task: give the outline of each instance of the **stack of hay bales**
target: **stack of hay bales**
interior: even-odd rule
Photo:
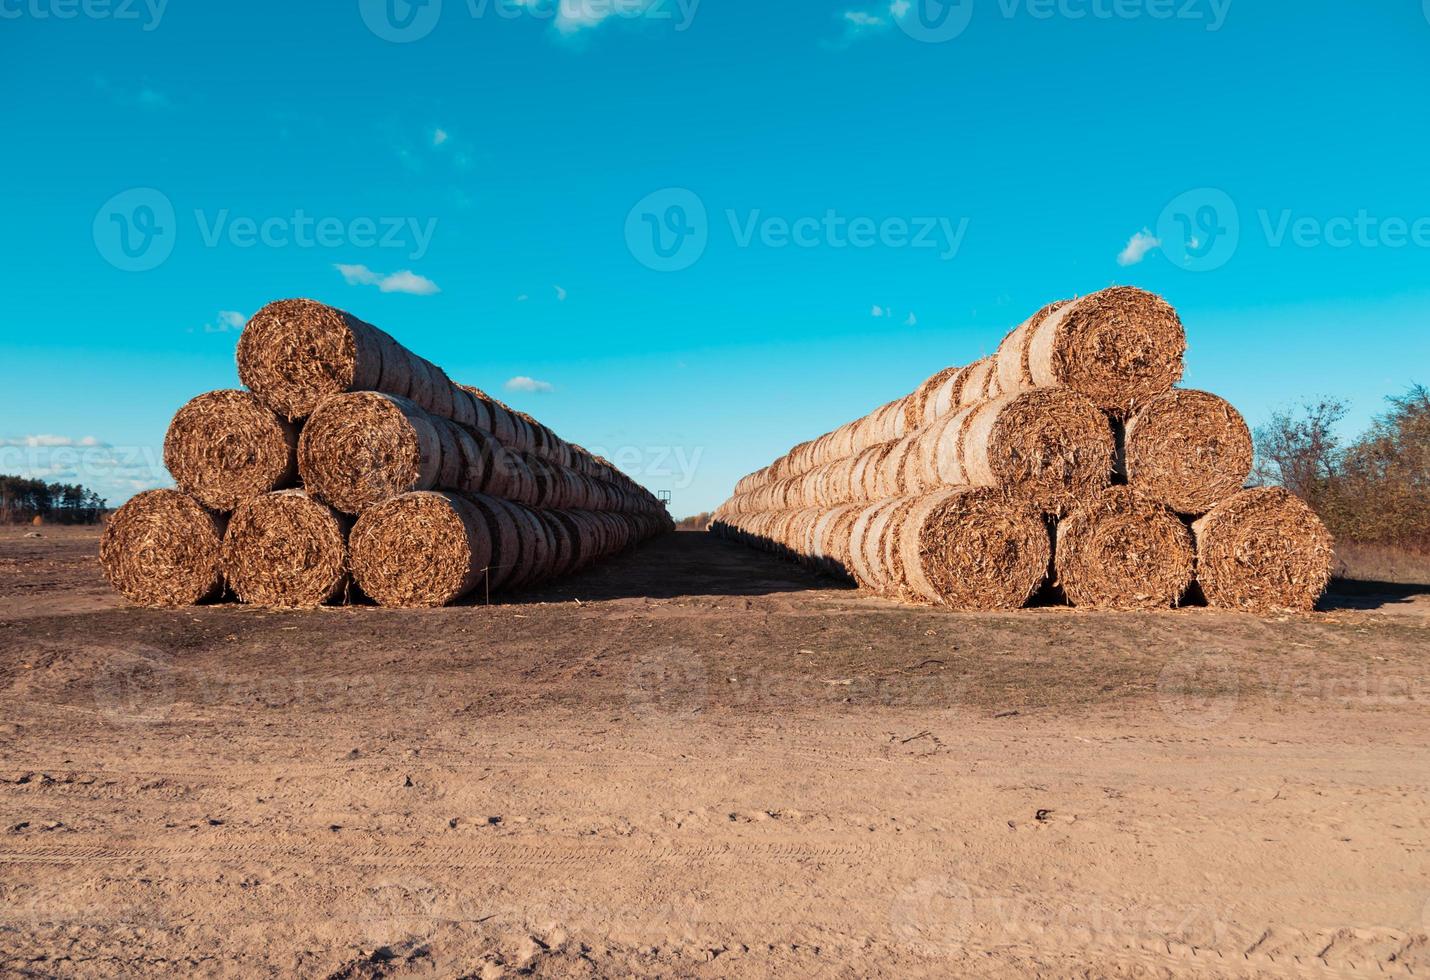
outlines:
[[[251,319],[238,342],[238,373],[247,388],[199,394],[176,413],[164,441],[164,460],[179,489],[150,491],[133,498],[111,518],[101,543],[101,564],[114,587],[141,605],[195,604],[231,592],[244,602],[283,607],[314,606],[348,597],[353,583],[379,604],[441,606],[471,593],[516,589],[566,575],[672,528],[663,504],[608,462],[476,389],[453,383],[442,369],[407,350],[384,332],[350,315],[311,300],[286,300],[267,305]]]
[[[1164,300],[1142,290],[1116,286],[1079,299],[1047,305],[1007,335],[994,354],[967,366],[942,369],[905,396],[793,450],[737,483],[734,495],[716,511],[710,528],[720,534],[792,557],[896,599],[974,609],[1021,607],[1049,586],[1072,605],[1099,608],[1169,608],[1198,590],[1211,605],[1255,611],[1311,609],[1330,579],[1332,539],[1308,506],[1278,488],[1244,489],[1254,458],[1250,432],[1235,408],[1211,393],[1173,388],[1182,375],[1186,341],[1180,317]]]

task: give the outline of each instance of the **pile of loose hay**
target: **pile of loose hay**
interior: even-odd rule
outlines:
[[[177,606],[194,604],[217,597],[222,590],[221,551],[226,520],[180,490],[162,489],[140,493],[121,507],[109,519],[100,542],[100,559],[105,575],[113,587],[135,603],[148,606]]]
[[[349,596],[348,532],[354,516],[363,515],[356,539],[357,562],[374,598],[389,604],[441,605],[473,589],[516,589],[561,576],[674,527],[663,503],[608,461],[559,437],[540,422],[473,387],[455,384],[440,367],[412,353],[383,331],[350,314],[308,299],[271,302],[251,319],[239,341],[236,363],[247,391],[215,391],[196,397],[177,412],[164,442],[165,461],[181,490],[141,495],[114,515],[100,551],[105,570],[116,588],[139,603],[173,605],[193,603],[219,595],[224,580],[244,602],[278,606],[313,606]]]
[[[1227,401],[1207,392],[1177,389],[1148,402],[1127,423],[1125,433],[1125,467],[1129,483],[1145,496],[1158,500],[1182,514],[1202,514],[1243,488],[1252,470],[1254,452],[1252,436],[1242,416]]]
[[[1184,601],[1197,568],[1209,602],[1249,609],[1308,608],[1325,584],[1330,542],[1309,509],[1283,494],[1277,507],[1239,493],[1251,470],[1253,444],[1245,423],[1230,405],[1210,393],[1172,388],[1182,375],[1186,341],[1181,319],[1163,299],[1136,288],[1113,287],[1084,297],[1048,304],[1005,336],[994,355],[936,372],[907,395],[792,450],[737,482],[733,494],[712,516],[710,531],[793,558],[887,595],[970,608],[1001,607],[1026,601],[1048,583],[1046,566],[1031,584],[1019,557],[1036,557],[1036,547],[1014,533],[1031,513],[1056,532],[1056,581],[1068,603],[1088,607],[1165,608]],[[1278,521],[1288,534],[1278,545],[1256,536]],[[945,539],[955,557],[930,566],[929,555]],[[1000,529],[1022,545],[1004,545],[988,528]],[[959,543],[980,528],[986,531],[971,544]],[[1197,519],[1196,545],[1185,521]],[[1256,541],[1255,547],[1236,544],[1242,534]],[[940,578],[942,566],[960,570]]]
[[[1115,486],[1096,493],[1057,525],[1055,555],[1055,580],[1072,606],[1125,609],[1152,609],[1178,606],[1194,576],[1195,551],[1191,532],[1172,511],[1124,486]]]
[[[1279,487],[1260,487],[1244,491],[1222,501],[1192,525],[1197,545],[1197,580],[1209,605],[1259,612],[1312,610],[1331,579],[1335,545],[1328,530],[1307,504]]]
[[[229,585],[242,602],[277,607],[302,607],[322,605],[341,596],[348,581],[347,537],[351,521],[298,488],[263,494],[246,501],[232,516],[222,544],[222,569]]]
[[[297,476],[295,454],[297,437],[295,427],[264,406],[249,391],[221,390],[201,394],[184,405],[175,415],[166,434],[163,447],[164,463],[180,488],[213,510],[229,512],[250,496],[290,486]]]

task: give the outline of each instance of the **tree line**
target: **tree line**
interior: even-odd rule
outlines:
[[[78,484],[49,483],[39,480],[0,474],[0,523],[31,523],[37,516],[47,522],[67,524],[92,524],[101,521],[107,509],[107,501],[94,492]]]
[[[1430,388],[1416,384],[1403,395],[1387,398],[1389,408],[1363,433],[1346,441],[1336,431],[1348,408],[1342,400],[1326,397],[1304,403],[1298,410],[1275,413],[1267,424],[1256,430],[1258,482],[1280,484],[1310,503],[1338,539],[1398,547],[1430,553]]]

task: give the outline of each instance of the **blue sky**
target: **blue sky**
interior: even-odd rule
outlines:
[[[403,0],[324,3],[0,0],[0,61],[8,151],[0,156],[5,314],[0,325],[0,470],[80,475],[116,501],[165,479],[154,465],[169,416],[201,390],[235,386],[233,326],[270,299],[310,295],[374,321],[463,381],[492,390],[573,440],[605,451],[654,490],[672,489],[678,515],[714,507],[739,477],[787,449],[906,391],[940,367],[988,354],[1004,332],[1047,301],[1123,282],[1161,292],[1183,313],[1191,344],[1185,383],[1226,395],[1256,424],[1275,409],[1323,392],[1349,399],[1355,429],[1430,367],[1430,11],[1420,0],[1278,4],[1240,0],[963,0],[963,4],[716,0],[444,0],[413,8]]]

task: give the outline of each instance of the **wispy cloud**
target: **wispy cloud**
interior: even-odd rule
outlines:
[[[559,285],[554,285],[553,287],[558,302],[564,302],[567,298],[568,293],[566,289]]]
[[[909,5],[907,0],[896,0],[886,7],[878,7],[870,9],[847,9],[838,14],[837,18],[843,29],[842,34],[837,38],[825,42],[825,46],[838,50],[842,49],[867,36],[884,32],[893,24],[895,19],[908,10]]]
[[[508,380],[504,386],[508,391],[534,393],[549,393],[555,390],[551,383],[526,376],[517,376]]]
[[[0,446],[14,447],[47,448],[69,447],[78,448],[109,448],[108,444],[91,435],[78,438],[49,434],[37,434],[0,439]]]
[[[449,133],[445,130],[441,128],[436,128],[433,133],[432,142],[433,147],[440,147],[449,140]]]
[[[1145,228],[1132,236],[1128,243],[1117,257],[1118,264],[1124,267],[1139,264],[1151,250],[1160,247],[1161,241],[1153,235],[1150,229]]]
[[[82,485],[98,493],[112,504],[116,504],[141,491],[173,484],[163,467],[159,448],[151,446],[115,446],[92,435],[79,437],[51,434],[34,434],[0,438],[0,472],[17,474],[23,478]]]
[[[221,333],[242,331],[247,322],[247,316],[241,312],[229,310],[220,310],[213,322],[206,323],[203,327],[203,333]]]
[[[891,311],[885,307],[876,304],[872,306],[871,315],[876,318],[881,318],[888,317],[892,315]]]
[[[910,312],[904,322],[904,325],[910,327],[916,326],[918,322],[917,318],[914,312]]]
[[[95,76],[94,81],[96,90],[117,105],[128,108],[137,108],[152,111],[159,111],[171,109],[175,106],[167,95],[144,84],[136,89],[118,87],[102,76]]]
[[[334,264],[348,285],[368,285],[378,287],[382,293],[401,293],[413,295],[430,295],[440,292],[440,288],[432,280],[406,269],[392,273],[383,273],[372,270],[365,265]]]

